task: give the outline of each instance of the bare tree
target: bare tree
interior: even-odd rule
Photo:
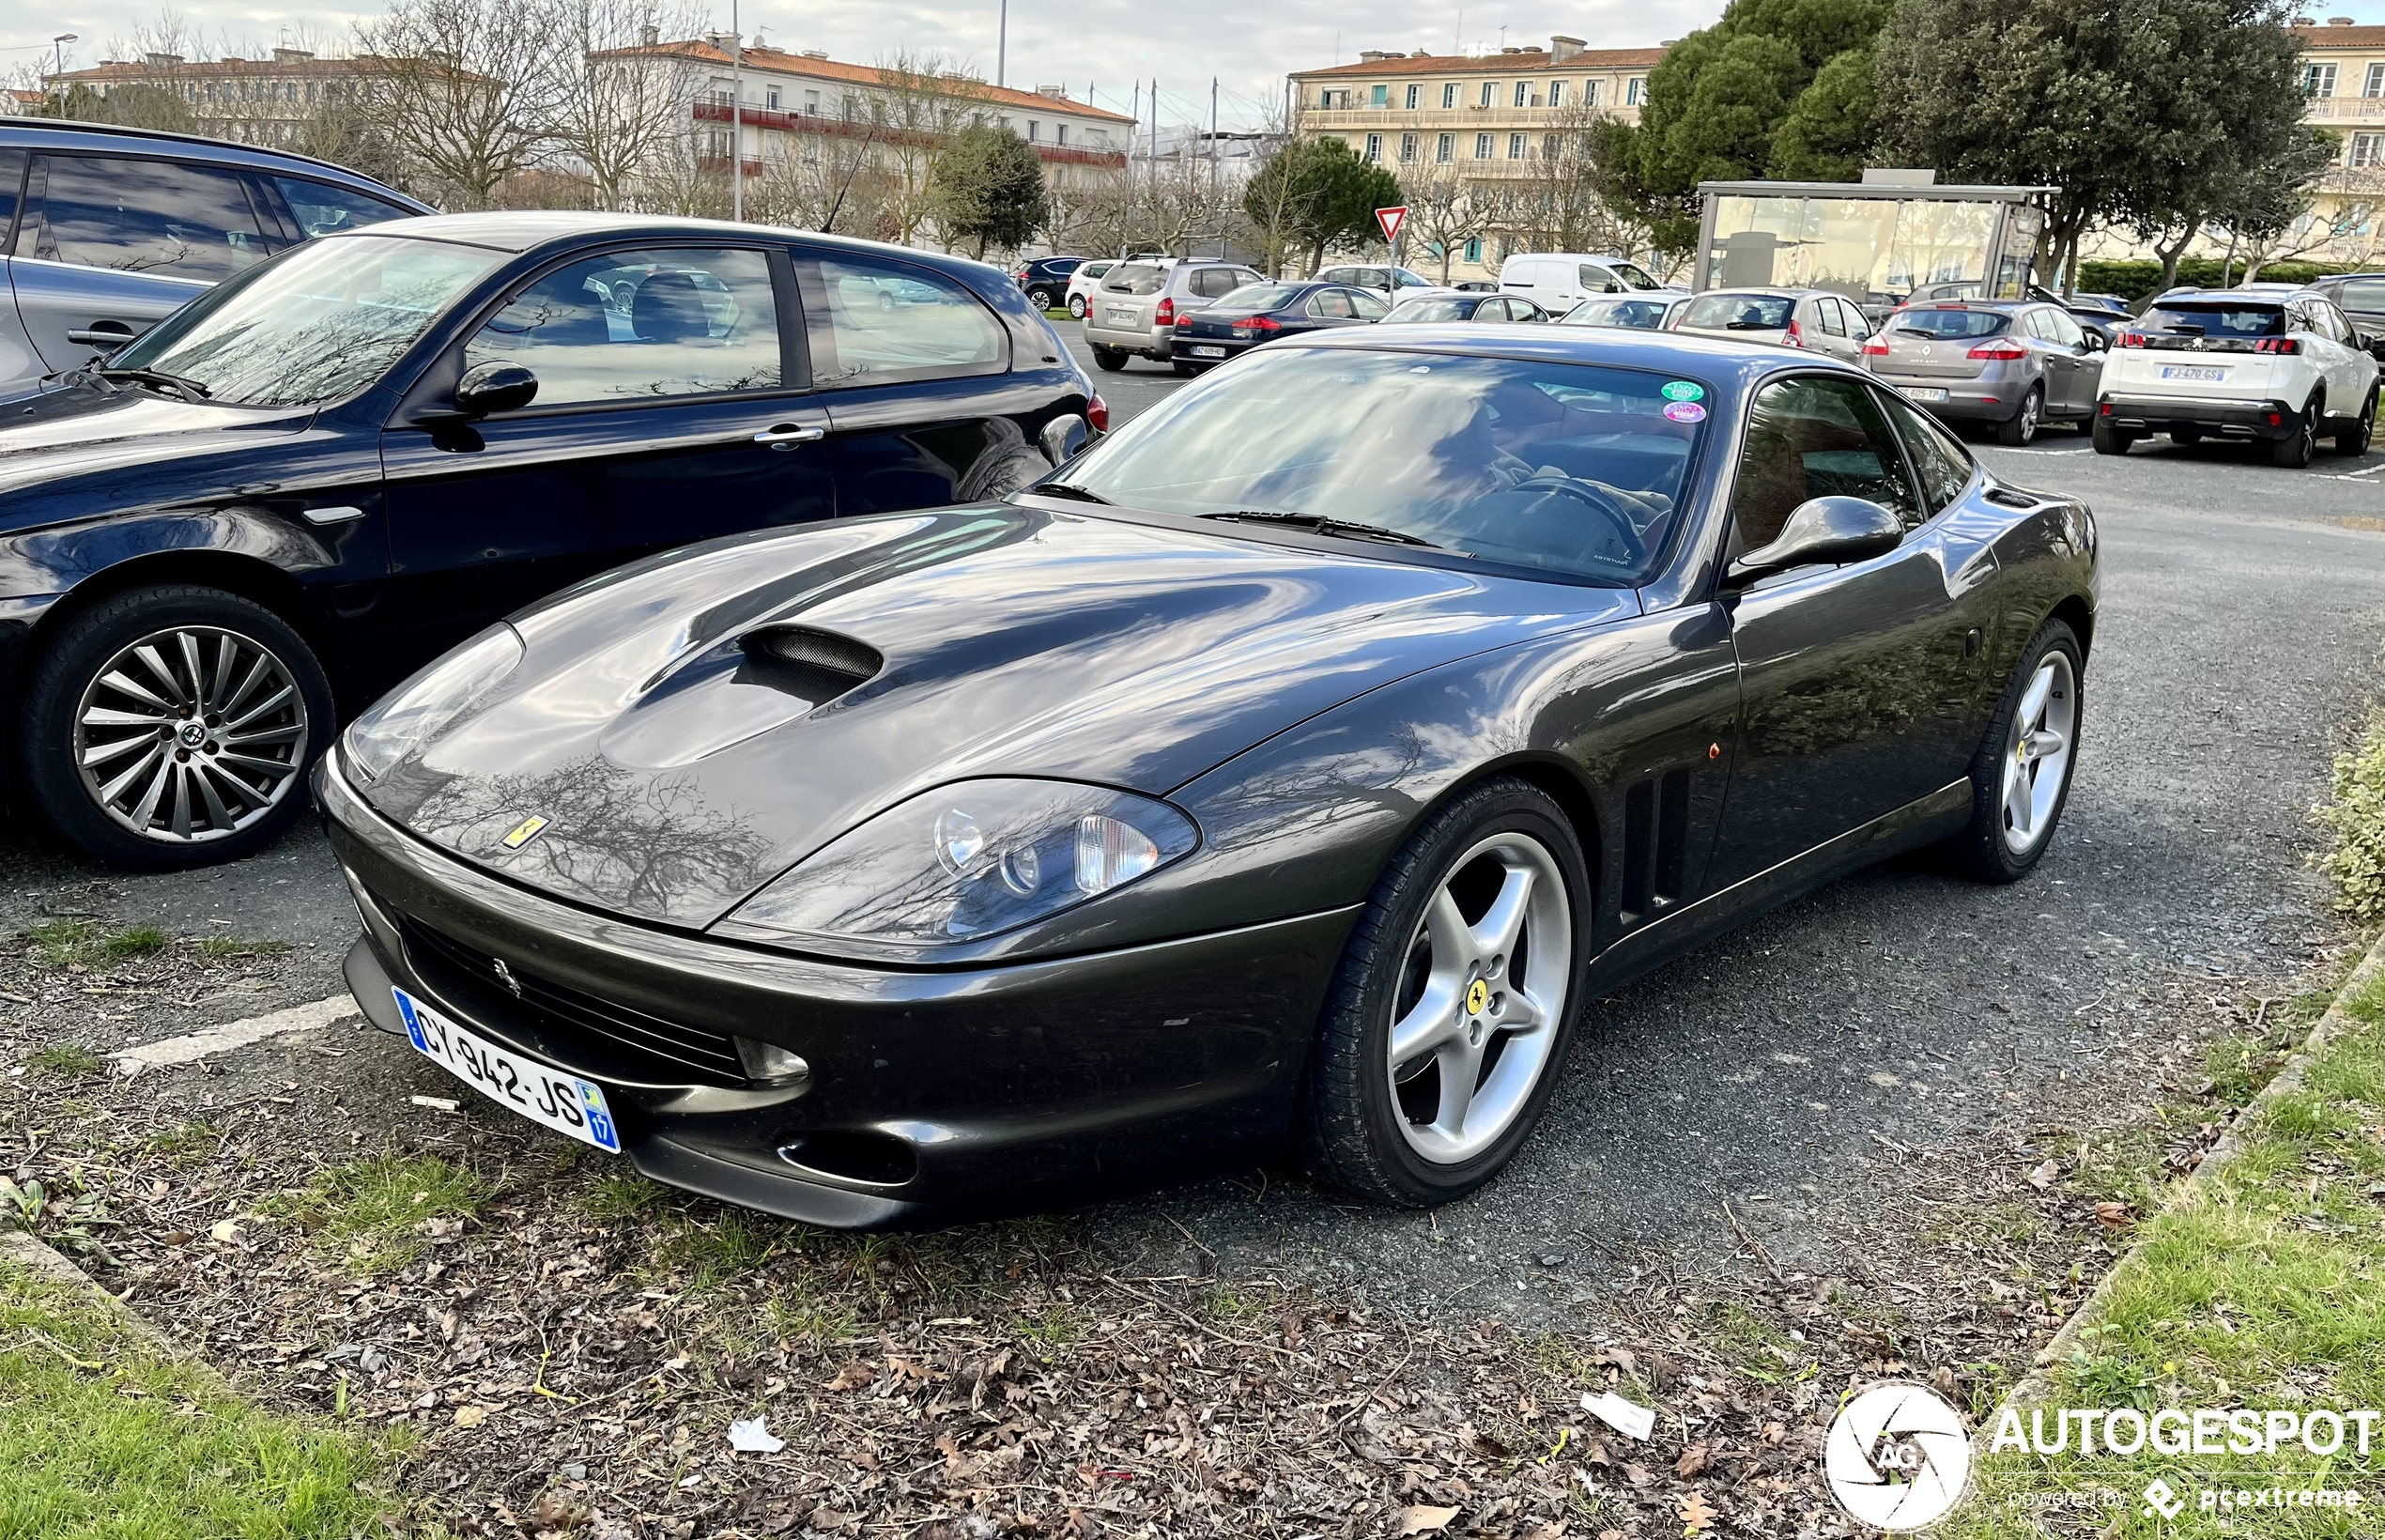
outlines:
[[[910,245],[931,222],[937,202],[935,167],[951,135],[973,117],[989,116],[989,105],[974,89],[982,85],[971,73],[937,55],[902,53],[889,56],[879,65],[877,89],[869,97],[869,110],[878,130],[876,160],[886,173],[884,211],[893,229],[890,239]]]
[[[356,27],[365,119],[416,169],[418,183],[435,187],[450,208],[477,208],[490,206],[500,184],[529,167],[549,143],[554,108],[566,69],[551,4],[509,0],[398,0],[384,18]]]
[[[562,54],[554,116],[554,146],[587,177],[596,207],[611,210],[628,208],[644,171],[688,133],[698,62],[683,53],[656,45],[656,39],[692,36],[705,20],[703,9],[690,0],[551,0]]]
[[[1469,186],[1452,164],[1435,163],[1413,168],[1401,177],[1402,195],[1408,211],[1403,232],[1423,242],[1428,251],[1438,252],[1440,283],[1448,284],[1455,248],[1482,232],[1481,215]]]

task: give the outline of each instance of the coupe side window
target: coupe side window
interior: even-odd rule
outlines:
[[[1352,292],[1348,298],[1354,312],[1359,318],[1371,321],[1379,320],[1389,314],[1392,305],[1388,300],[1370,292],[1361,290]]]
[[[304,178],[273,176],[270,179],[308,238],[411,216],[408,209],[354,190]]]
[[[1974,468],[1966,452],[1947,432],[1926,414],[1900,398],[1884,393],[1882,399],[1900,431],[1919,477],[1927,515],[1933,517],[1961,497],[1970,481]]]
[[[228,172],[168,162],[129,157],[45,156],[35,159],[17,253],[44,260],[218,282],[262,261],[271,251],[240,177]]]
[[[1854,380],[1805,377],[1779,381],[1762,388],[1750,408],[1746,443],[1731,498],[1738,549],[1752,550],[1774,541],[1795,508],[1810,499],[1833,495],[1865,498],[1891,509],[1911,529],[1926,517],[1910,484],[1902,454],[1870,391]]]
[[[983,304],[958,283],[931,270],[859,257],[822,255],[816,268],[825,295],[825,313],[813,326],[815,377],[823,386],[856,386],[901,380],[1002,373],[1008,360],[1004,331]],[[1162,269],[1146,269],[1156,279],[1165,277]]]
[[[776,302],[766,256],[754,250],[655,250],[608,253],[552,271],[522,290],[467,344],[464,366],[502,360],[527,366],[539,380],[535,408],[777,389],[783,378]]]

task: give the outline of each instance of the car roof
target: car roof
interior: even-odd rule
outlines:
[[[1720,367],[1734,370],[1746,381],[1786,370],[1830,369],[1862,380],[1874,377],[1851,364],[1813,352],[1677,331],[1600,328],[1518,328],[1487,333],[1472,324],[1425,322],[1401,327],[1394,342],[1384,341],[1388,334],[1371,327],[1314,332],[1269,345],[1269,352],[1279,347],[1326,346],[1393,351],[1430,351],[1556,362],[1606,364],[1657,372],[1705,373],[1710,379]]]
[[[64,148],[121,151],[144,146],[161,154],[190,156],[193,150],[206,150],[208,159],[246,169],[302,171],[394,198],[424,211],[431,206],[369,177],[331,162],[269,146],[247,145],[204,135],[69,119],[9,116],[0,118],[0,145],[44,148]]]
[[[592,237],[678,239],[692,235],[762,237],[874,254],[893,255],[911,263],[953,273],[999,274],[1003,283],[1009,283],[1008,272],[963,257],[844,236],[792,228],[699,218],[567,210],[497,210],[481,212],[429,215],[377,223],[317,238],[325,240],[395,236],[446,240],[519,254]]]
[[[1719,288],[1700,292],[1690,298],[1724,297],[1731,296],[1801,299],[1837,292],[1823,289],[1751,285]]]
[[[2298,293],[2310,292],[2302,285],[2281,285],[2250,289],[2242,287],[2227,288],[2188,288],[2168,290],[2157,297],[2160,301],[2215,302],[2247,302],[2260,304],[2280,303]]]
[[[2007,313],[2025,306],[2047,304],[2051,301],[2029,300],[1946,299],[1926,300],[1919,304],[1901,307],[1906,309],[1954,310],[1962,311],[1981,310]]]

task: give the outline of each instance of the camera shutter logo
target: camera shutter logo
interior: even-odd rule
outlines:
[[[1868,1388],[1842,1407],[1827,1431],[1823,1452],[1825,1479],[1840,1506],[1859,1524],[1890,1532],[1908,1532],[1927,1527],[1951,1512],[1966,1492],[1974,1464],[1970,1439],[1956,1409],[1928,1388],[1911,1383],[1890,1382]]]

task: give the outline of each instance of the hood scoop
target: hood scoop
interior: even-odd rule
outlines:
[[[884,667],[883,654],[851,637],[804,625],[767,625],[723,641],[668,669],[603,735],[600,747],[608,760],[625,767],[660,770],[684,766],[819,711],[877,676]]]

